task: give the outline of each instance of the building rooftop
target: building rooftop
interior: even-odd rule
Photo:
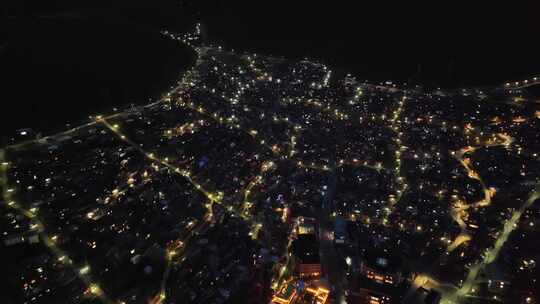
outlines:
[[[319,255],[319,248],[317,239],[314,234],[303,234],[299,235],[297,239],[293,241],[292,246],[292,251],[294,255],[298,258],[305,264],[312,264],[320,262]]]
[[[367,266],[381,272],[387,272],[393,273],[399,271],[402,266],[402,262],[401,258],[391,254],[380,251],[373,251],[366,253],[364,259]]]
[[[278,291],[273,297],[272,302],[275,303],[285,304],[286,303],[291,303],[291,301],[295,295],[296,293],[296,288],[292,281],[287,283],[283,284],[281,288]]]

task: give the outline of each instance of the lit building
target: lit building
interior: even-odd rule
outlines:
[[[294,302],[292,301],[295,301],[297,295],[296,288],[292,281],[283,284],[274,296],[272,297],[271,304],[289,304]]]
[[[347,240],[347,233],[346,226],[347,228],[347,223],[343,218],[339,217],[337,217],[334,221],[334,242],[337,244],[344,244]]]
[[[375,291],[374,290],[361,288],[359,291],[360,301],[360,303],[365,304],[390,304],[394,302],[392,302],[392,298],[390,295],[383,292]]]
[[[295,231],[296,235],[312,234],[317,235],[316,226],[316,220],[312,218],[302,217],[298,217],[297,219],[297,223]]]
[[[321,287],[316,288],[308,287],[306,290],[306,294],[308,294],[313,297],[311,298],[314,300],[310,303],[317,304],[325,304],[329,296],[329,290],[325,288]]]
[[[312,225],[298,225],[297,230],[297,234],[300,235],[309,234],[313,234],[315,233],[314,228]]]
[[[368,252],[363,258],[360,264],[360,272],[361,276],[359,280],[359,303],[366,304],[382,304],[399,303],[400,299],[404,292],[402,289],[405,284],[401,284],[404,280],[402,265],[401,259],[384,252],[378,251]]]
[[[319,246],[316,222],[314,218],[298,217],[296,220],[296,224],[292,234],[296,237],[291,245],[291,250],[296,267],[295,267],[297,275],[301,278],[314,279],[319,278],[322,274],[322,269],[319,256]]]
[[[360,265],[360,273],[368,279],[380,284],[396,286],[403,281],[402,262],[399,258],[383,252],[374,252],[366,254]]]
[[[322,269],[320,261],[319,252],[319,246],[317,238],[315,234],[300,234],[298,238],[293,241],[292,245],[292,251],[295,261],[296,266],[297,274],[300,278],[307,278],[314,279],[319,278],[322,274]]]

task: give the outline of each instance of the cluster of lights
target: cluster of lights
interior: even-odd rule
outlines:
[[[220,202],[223,197],[223,192],[216,192],[216,193],[205,190],[202,186],[193,180],[192,174],[189,170],[172,165],[168,160],[168,158],[163,159],[157,156],[153,153],[143,150],[140,146],[129,139],[124,134],[120,132],[119,128],[116,124],[116,127],[107,122],[107,120],[103,119],[97,120],[100,122],[110,130],[117,136],[125,142],[147,157],[149,160],[160,163],[162,165],[170,169],[171,171],[181,175],[189,181],[195,188],[201,192],[212,202]]]
[[[181,136],[187,133],[193,134],[200,128],[207,125],[204,120],[197,120],[195,121],[190,123],[186,123],[167,130],[165,131],[164,136],[169,139]]]
[[[318,101],[311,99],[306,100],[302,99],[299,100],[302,102],[306,105],[313,106],[320,109],[324,112],[330,113],[335,119],[340,120],[345,120],[349,119],[349,115],[336,108],[335,108],[330,105],[329,104],[325,105],[319,101]]]
[[[98,120],[117,136],[140,152],[153,162],[157,162],[171,170],[171,171],[181,175],[189,181],[194,187],[208,198],[209,204],[206,205],[207,209],[206,222],[212,219],[212,207],[213,203],[221,204],[224,193],[220,191],[216,192],[211,192],[206,190],[192,178],[193,174],[189,170],[172,165],[167,158],[161,159],[163,158],[157,157],[154,153],[150,153],[144,150],[138,145],[121,133],[118,125],[112,125],[102,118]],[[264,163],[261,169],[263,173],[275,165],[272,161]],[[243,218],[246,220],[252,220],[244,214],[246,213],[241,213]],[[260,175],[256,177],[257,183],[263,179]],[[254,225],[260,229],[261,225],[256,223]],[[249,188],[246,193],[249,194]],[[201,225],[205,224],[201,221]],[[253,184],[252,187],[256,184]]]
[[[349,160],[344,159],[340,159],[338,163],[338,167],[344,166],[363,167],[369,168],[375,170],[379,172],[384,169],[383,168],[383,164],[380,162],[370,162],[366,160],[363,161],[356,158]]]
[[[539,84],[540,82],[540,77],[531,77],[533,78],[522,80],[523,81],[507,82],[503,85],[507,88],[515,89],[516,88],[522,88]]]
[[[274,154],[278,154],[281,149],[276,145],[269,145],[265,139],[259,139],[259,132],[254,129],[245,130],[241,126],[237,121],[237,117],[233,115],[229,117],[225,117],[221,116],[217,113],[210,113],[205,110],[202,106],[197,106],[192,102],[186,102],[181,99],[180,98],[176,104],[181,107],[185,107],[203,114],[217,122],[217,123],[230,126],[232,128],[239,129],[245,132],[255,139],[256,139],[256,142],[273,152]]]
[[[252,219],[251,215],[250,210],[253,205],[253,203],[249,201],[249,197],[253,188],[257,185],[260,185],[264,179],[263,175],[269,171],[275,168],[275,163],[272,161],[266,161],[262,163],[260,168],[260,172],[247,186],[244,191],[242,209],[241,213],[242,217],[246,220]],[[252,226],[253,230],[249,233],[252,238],[257,238],[258,232],[263,225],[260,223],[253,223]]]
[[[201,24],[197,23],[194,28],[193,32],[187,32],[182,34],[178,34],[171,32],[167,30],[162,31],[161,34],[173,40],[181,41],[182,42],[187,45],[193,48],[196,48],[196,43],[200,40],[201,34]]]
[[[7,202],[7,206],[27,218],[32,222],[31,228],[33,227],[38,232],[43,243],[51,252],[55,256],[57,261],[76,270],[78,268],[73,265],[73,260],[61,249],[57,245],[58,235],[53,235],[51,236],[47,234],[45,225],[36,216],[37,208],[26,209],[14,201],[13,198],[14,189],[9,191],[11,189],[8,184],[7,175],[8,165],[5,165],[0,168],[1,174],[1,184],[3,191],[3,199]],[[76,272],[78,276],[84,283],[87,287],[88,293],[92,296],[100,299],[102,302],[107,304],[112,302],[103,291],[96,282],[93,281],[90,276],[90,267],[87,265],[80,267]],[[5,150],[0,148],[0,162],[3,164],[9,164],[6,160]]]

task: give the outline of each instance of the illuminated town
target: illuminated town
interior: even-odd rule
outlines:
[[[373,83],[359,81],[350,75],[333,72],[332,67],[307,60],[298,61],[233,51],[201,43],[199,24],[192,33],[178,34],[163,30],[163,36],[191,47],[198,54],[196,63],[159,101],[90,116],[85,124],[42,138],[30,129],[20,130],[11,143],[0,150],[1,251],[14,255],[6,272],[17,303],[270,303],[277,304],[504,303],[534,304],[540,302],[537,262],[540,258],[540,97],[533,92],[540,84],[538,76],[489,87],[471,87],[449,90],[393,82]]]

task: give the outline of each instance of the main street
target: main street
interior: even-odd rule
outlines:
[[[344,269],[344,258],[334,246],[333,239],[329,236],[333,235],[333,224],[331,215],[333,207],[332,206],[337,185],[337,180],[336,169],[328,171],[326,190],[320,189],[325,193],[322,198],[321,212],[319,217],[320,257],[324,272],[330,283],[333,288],[333,297],[339,304],[346,303],[344,288],[346,285],[346,281]]]

